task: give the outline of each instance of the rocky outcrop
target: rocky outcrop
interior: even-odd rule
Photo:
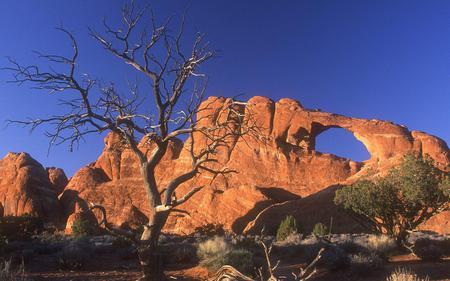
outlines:
[[[42,218],[45,222],[49,222],[59,226],[64,223],[61,214],[61,207],[57,196],[59,191],[64,183],[65,174],[60,170],[52,169],[46,170],[43,166],[26,153],[8,153],[0,162],[0,203],[3,207],[3,213],[5,216],[10,215],[18,216],[26,214],[38,216]]]
[[[288,213],[294,213],[306,230],[315,222],[328,223],[333,216],[335,232],[358,231],[358,227],[332,203],[335,185],[352,182],[368,171],[383,172],[398,162],[404,154],[410,151],[430,155],[442,169],[449,169],[450,158],[449,149],[443,140],[422,132],[410,131],[405,127],[391,122],[348,117],[336,114],[306,109],[297,101],[290,99],[281,99],[277,103],[265,97],[252,97],[245,105],[238,105],[234,109],[258,127],[260,134],[259,138],[245,137],[230,137],[227,141],[229,145],[221,149],[217,159],[220,165],[239,172],[226,178],[218,178],[211,183],[211,177],[207,174],[200,174],[187,184],[180,187],[179,195],[194,186],[207,185],[180,208],[190,214],[175,213],[170,217],[165,231],[179,233],[189,233],[197,227],[210,223],[222,224],[226,228],[237,232],[258,230],[263,224],[270,228],[279,223],[280,219]],[[97,161],[78,171],[70,181],[61,198],[67,216],[73,213],[75,200],[103,205],[107,211],[109,221],[118,225],[124,225],[137,216],[136,211],[148,213],[146,199],[134,154],[124,147],[116,136],[109,134],[105,140],[105,148]],[[342,128],[349,131],[364,144],[371,156],[369,160],[361,163],[316,151],[316,137],[330,128]],[[173,141],[155,173],[161,187],[175,176],[188,170],[190,156],[183,146],[190,144],[188,139],[184,144],[180,141]],[[219,97],[210,97],[203,104],[204,109],[198,118],[202,127],[229,118],[224,109],[229,107],[230,99]],[[152,144],[143,140],[139,146],[142,151],[148,152],[153,149]],[[195,142],[198,147],[205,141],[200,137]],[[429,225],[427,229],[434,229],[435,225]]]
[[[49,182],[50,180],[51,185],[54,189],[55,193],[59,196],[64,190],[66,186],[68,183],[68,179],[65,173],[62,169],[53,167],[48,167],[46,169],[48,176]]]

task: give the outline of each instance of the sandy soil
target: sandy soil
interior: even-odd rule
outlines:
[[[110,281],[135,280],[141,275],[136,265],[136,261],[119,261],[106,255],[95,258],[95,263],[88,264],[85,270],[77,271],[60,271],[52,269],[52,261],[48,260],[44,258],[31,262],[28,267],[30,277],[37,281],[42,280],[73,281],[101,280]],[[347,270],[332,272],[327,272],[323,270],[319,270],[318,275],[310,280],[321,281],[384,281],[388,275],[398,267],[405,267],[410,268],[420,276],[428,275],[431,280],[450,281],[450,260],[448,259],[441,262],[433,263],[422,262],[411,256],[406,255],[392,257],[389,263],[385,265],[382,269],[371,272],[364,273],[363,276],[353,274]],[[192,281],[203,280],[207,278],[208,274],[207,270],[198,266],[193,265],[182,268],[169,268],[166,274],[173,276],[174,280]],[[289,277],[291,272],[296,270],[301,265],[295,264],[281,266],[278,273]]]

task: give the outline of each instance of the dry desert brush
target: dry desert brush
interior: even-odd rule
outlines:
[[[118,143],[133,152],[139,164],[140,174],[147,197],[148,223],[143,226],[144,231],[136,241],[140,261],[144,275],[142,280],[165,280],[158,245],[160,233],[171,213],[179,211],[178,207],[202,189],[204,185],[194,186],[182,193],[178,188],[200,174],[209,174],[210,180],[236,172],[222,166],[217,160],[218,151],[230,145],[230,139],[241,137],[260,137],[260,131],[251,117],[249,105],[229,99],[217,118],[211,118],[210,105],[205,102],[207,79],[201,68],[217,54],[210,49],[204,35],[198,32],[186,45],[184,38],[184,15],[177,24],[172,17],[159,23],[150,9],[140,9],[132,2],[122,8],[121,15],[122,22],[120,26],[114,27],[104,21],[102,32],[90,28],[89,36],[107,53],[135,71],[138,80],[146,87],[140,88],[138,83],[130,83],[127,91],[115,86],[117,81],[106,84],[88,74],[86,70],[81,70],[79,58],[80,51],[74,35],[65,28],[57,28],[70,39],[72,50],[71,55],[37,54],[47,63],[39,65],[24,65],[10,58],[10,66],[4,68],[13,74],[12,81],[20,85],[29,84],[32,88],[46,91],[61,98],[61,113],[49,117],[10,122],[29,126],[33,129],[44,125],[52,146],[67,142],[71,150],[88,135],[111,132],[118,138]],[[184,147],[190,157],[190,165],[187,170],[171,179],[166,185],[161,186],[155,172],[170,144],[182,138],[187,139]],[[149,151],[144,151],[142,144],[151,144]],[[134,240],[134,234],[121,232],[130,238]]]
[[[260,241],[262,247],[264,251],[265,263],[265,268],[258,268],[258,280],[263,281],[278,281],[285,280],[287,276],[277,276],[275,272],[278,268],[281,262],[278,259],[274,264],[271,256],[272,248],[272,244],[267,245],[262,237]],[[238,270],[234,266],[226,265],[221,268],[218,271],[214,276],[209,279],[209,281],[218,281],[222,280],[239,281],[258,281],[245,275]],[[318,252],[314,259],[308,263],[305,267],[300,267],[298,272],[291,272],[294,281],[304,281],[308,280],[314,276],[317,273],[316,264],[321,260],[324,249],[322,247]]]
[[[385,280],[388,281],[429,281],[430,279],[428,276],[424,278],[422,278],[420,277],[409,269],[402,268],[398,268]]]

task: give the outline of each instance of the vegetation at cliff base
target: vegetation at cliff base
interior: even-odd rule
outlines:
[[[434,162],[430,158],[407,154],[399,166],[391,169],[386,176],[373,179],[362,179],[337,191],[334,200],[336,204],[341,205],[346,209],[352,210],[356,215],[365,219],[375,231],[397,238],[398,243],[405,242],[409,232],[415,229],[422,223],[437,214],[449,209],[450,189],[449,173],[440,170],[434,166]]]

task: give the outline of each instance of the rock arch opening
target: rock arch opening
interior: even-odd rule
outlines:
[[[362,162],[370,159],[372,157],[363,143],[356,139],[352,132],[342,128],[338,127],[333,127],[324,130],[316,136],[315,143],[315,149],[317,152],[333,154],[337,156],[347,158],[357,162]]]

